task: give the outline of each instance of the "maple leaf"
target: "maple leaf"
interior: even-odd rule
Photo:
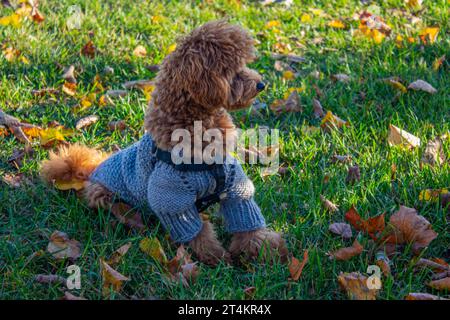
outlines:
[[[389,233],[384,238],[384,242],[395,244],[412,244],[412,249],[415,254],[419,253],[430,244],[431,241],[435,239],[438,235],[432,228],[431,224],[422,216],[418,215],[416,209],[403,206],[400,206],[400,209],[392,215],[389,222],[390,228]]]
[[[303,260],[300,262],[297,258],[293,257],[292,258],[288,267],[291,277],[294,281],[298,281],[306,264],[308,261],[308,250],[305,250],[303,254]]]
[[[361,254],[363,250],[363,246],[359,243],[357,239],[355,239],[351,247],[347,247],[339,249],[333,252],[328,253],[330,259],[334,259],[342,261],[345,261],[350,259],[356,256]]]
[[[375,217],[368,218],[367,220],[363,220],[353,205],[345,214],[345,219],[357,230],[366,232],[374,239],[376,239],[377,235],[383,231],[385,227],[385,215],[384,213]]]

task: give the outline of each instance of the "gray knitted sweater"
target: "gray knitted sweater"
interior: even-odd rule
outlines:
[[[202,227],[202,221],[195,205],[196,200],[214,192],[216,182],[212,174],[208,171],[187,172],[177,170],[171,165],[157,159],[152,153],[153,141],[151,137],[147,132],[140,141],[113,155],[97,167],[90,177],[91,181],[101,184],[114,193],[117,197],[131,205],[142,208],[148,207],[159,219],[174,241],[181,243],[188,242],[198,234]],[[241,232],[255,230],[265,226],[265,221],[258,206],[253,199],[254,191],[253,183],[248,179],[239,163],[235,158],[228,156],[224,165],[226,197],[221,200],[219,212],[224,218],[226,231],[231,232]]]

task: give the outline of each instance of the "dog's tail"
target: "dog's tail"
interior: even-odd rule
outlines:
[[[101,163],[109,157],[107,153],[78,144],[74,144],[72,145],[60,147],[56,152],[50,152],[49,159],[42,162],[41,171],[40,173],[44,180],[50,183],[57,181],[62,182],[66,182],[75,180],[82,181],[87,181],[92,171]]]

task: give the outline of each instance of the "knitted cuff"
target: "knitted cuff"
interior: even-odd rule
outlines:
[[[159,219],[164,227],[170,234],[172,240],[178,243],[185,243],[191,241],[201,231],[202,227],[202,221],[200,216],[195,207],[190,208],[192,209],[187,210],[183,213],[174,215],[168,214],[157,215]]]
[[[240,232],[250,231],[262,228],[266,226],[264,218],[259,207],[256,203],[253,198],[247,200],[239,199],[231,199],[223,201],[221,205],[220,213],[224,216],[225,222],[225,227],[227,231],[231,233]]]

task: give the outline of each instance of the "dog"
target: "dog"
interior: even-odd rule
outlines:
[[[155,79],[155,87],[144,121],[145,134],[140,140],[131,146],[112,155],[77,144],[63,147],[56,152],[50,152],[49,159],[42,163],[41,172],[43,178],[49,183],[76,179],[84,182],[83,196],[89,207],[110,209],[116,199],[135,206],[147,205],[151,212],[155,213],[175,242],[188,244],[200,261],[210,265],[216,265],[222,260],[230,262],[237,258],[253,260],[259,257],[279,257],[286,262],[287,252],[285,242],[280,234],[266,228],[265,220],[253,198],[254,186],[246,176],[237,160],[227,154],[227,163],[220,165],[187,166],[182,170],[168,160],[168,155],[176,146],[179,141],[172,139],[172,133],[176,130],[186,130],[194,140],[198,134],[194,129],[194,121],[201,123],[201,134],[211,129],[219,130],[224,136],[222,147],[226,150],[227,144],[235,138],[236,130],[231,117],[228,112],[248,107],[265,86],[260,75],[246,66],[255,59],[254,41],[248,32],[238,25],[232,25],[222,20],[209,22],[195,29],[188,35],[178,40],[176,49],[165,58]],[[218,239],[211,221],[202,221],[200,213],[205,202],[220,203],[220,212],[224,217],[226,231],[233,233],[228,251],[224,248]]]

